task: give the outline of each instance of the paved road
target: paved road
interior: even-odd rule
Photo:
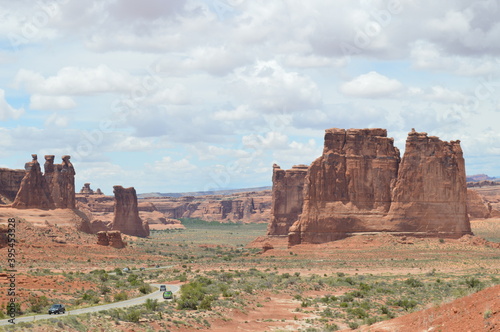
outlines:
[[[123,301],[96,306],[92,307],[73,310],[67,310],[65,314],[50,315],[46,314],[41,314],[32,316],[22,317],[16,317],[15,321],[16,323],[37,321],[52,318],[56,318],[61,316],[76,315],[101,311],[116,308],[121,308],[133,306],[145,303],[147,299],[157,299],[160,301],[164,301],[162,294],[164,293],[158,290],[147,295]],[[170,285],[166,284],[168,290],[170,290],[174,293],[179,291],[180,287],[176,285]],[[5,320],[0,320],[0,326],[10,325],[8,319],[3,319]],[[160,284],[149,284],[153,287],[159,288]]]

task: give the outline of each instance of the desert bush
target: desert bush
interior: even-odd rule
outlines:
[[[114,295],[114,300],[115,302],[127,300],[128,299],[128,295],[124,292],[123,291],[115,294]]]
[[[420,281],[414,278],[409,278],[404,281],[405,284],[411,287],[422,287],[424,286],[423,282]]]
[[[47,297],[43,295],[41,296],[36,296],[30,295],[29,299],[28,297],[28,301],[30,304],[30,308],[29,310],[36,313],[41,313],[43,308],[49,305],[49,303]]]
[[[158,300],[156,299],[147,299],[145,303],[145,307],[150,311],[156,311],[158,308]]]

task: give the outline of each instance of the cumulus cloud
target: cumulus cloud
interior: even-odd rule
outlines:
[[[286,70],[279,64],[275,61],[269,61],[263,62],[259,61],[252,67],[246,67],[239,70],[235,75],[236,91],[239,97],[246,100],[249,104],[259,109],[269,112],[277,112],[284,111],[289,112],[302,111],[316,108],[320,106],[322,101],[321,91],[315,82],[310,78],[300,73]]]
[[[24,109],[22,108],[17,109],[13,107],[9,104],[5,98],[5,91],[2,89],[0,89],[0,120],[4,121],[10,119],[16,119],[20,117],[24,112]]]
[[[403,89],[403,84],[397,80],[389,78],[374,71],[359,76],[350,81],[345,83],[340,86],[340,91],[347,96],[366,98],[376,98],[389,96]]]
[[[36,94],[30,97],[30,109],[37,110],[54,110],[67,109],[71,109],[76,107],[76,103],[71,97],[67,96],[48,96]]]
[[[97,93],[112,92],[126,92],[130,91],[140,84],[139,82],[123,70],[114,71],[105,65],[100,65],[94,68],[64,67],[58,71],[57,75],[46,78],[39,73],[29,70],[23,69],[19,70],[14,79],[14,83],[17,88],[24,87],[30,92],[51,95],[88,95]]]

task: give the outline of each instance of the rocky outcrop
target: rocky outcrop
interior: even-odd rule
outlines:
[[[467,211],[471,219],[472,218],[491,218],[492,207],[490,203],[486,203],[480,195],[475,190],[467,189]]]
[[[26,174],[25,170],[20,169],[16,169],[0,168],[0,204],[12,204],[20,188],[22,180]]]
[[[44,170],[45,170],[44,176],[48,184],[51,198],[56,208],[65,208],[74,209],[76,208],[75,195],[75,171],[70,159],[69,155],[62,156],[62,164],[54,164],[54,155],[46,155],[45,158]]]
[[[93,191],[90,187],[90,183],[84,183],[84,185],[81,189],[79,193],[82,194],[86,194],[90,195],[94,194],[94,189]]]
[[[37,154],[32,154],[32,161],[25,164],[25,175],[22,181],[18,192],[12,205],[12,207],[20,209],[38,208],[43,209],[50,209],[55,208],[55,205],[50,194],[50,190],[47,182],[41,171],[40,165],[37,159]]]
[[[289,229],[295,221],[297,221],[299,216],[302,212],[304,183],[308,168],[306,165],[298,165],[294,166],[289,170],[282,170],[278,165],[273,164],[273,185],[272,194],[271,219],[268,228],[267,235],[275,236],[276,235],[287,235]]]
[[[119,230],[124,234],[142,237],[146,237],[149,236],[149,227],[147,222],[143,222],[139,216],[137,198],[135,189],[132,187],[128,188],[124,188],[121,186],[114,186],[115,203],[114,206],[114,217],[112,225],[112,230]]]
[[[33,208],[47,209],[62,208],[75,209],[75,193],[74,180],[75,172],[73,166],[69,160],[71,156],[63,156],[63,160],[62,164],[54,164],[54,156],[50,155],[45,156],[46,161],[44,165],[45,174],[42,174],[41,168],[38,162],[36,153],[32,155],[33,160],[25,164],[25,174],[21,182],[20,187],[12,204],[14,208],[26,209]]]
[[[459,141],[445,142],[425,133],[409,132],[404,157],[400,159],[399,151],[393,144],[393,139],[388,137],[385,129],[328,129],[325,134],[325,143],[323,155],[314,161],[309,168],[305,180],[303,209],[300,219],[289,228],[289,246],[301,243],[322,243],[342,238],[354,233],[371,232],[389,232],[409,234],[420,236],[459,237],[471,233],[466,206],[466,187],[464,162]]]
[[[390,215],[390,221],[396,224],[398,231],[415,232],[444,237],[458,238],[467,234],[472,234],[467,213],[467,194],[465,168],[465,164],[459,141],[445,142],[434,136],[429,136],[425,133],[418,133],[413,130],[408,136],[404,155],[393,191]]]
[[[120,231],[101,231],[97,233],[97,243],[98,245],[109,246],[119,249],[124,248],[126,245],[124,241],[122,240],[121,233]]]

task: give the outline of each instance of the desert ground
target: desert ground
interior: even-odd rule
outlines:
[[[498,288],[491,288],[500,283],[500,219],[483,219],[470,221],[476,237],[468,236],[458,239],[429,239],[393,236],[388,234],[371,234],[352,237],[326,244],[287,246],[286,238],[258,241],[266,232],[266,225],[209,222],[191,219],[182,221],[185,229],[153,229],[149,238],[124,237],[127,247],[120,249],[96,245],[96,236],[75,231],[65,220],[79,217],[62,210],[22,210],[0,209],[1,218],[15,216],[17,237],[17,299],[20,304],[19,314],[28,315],[46,311],[52,303],[60,302],[73,309],[118,301],[150,292],[150,283],[190,285],[171,302],[151,303],[141,306],[86,315],[57,317],[48,320],[3,327],[7,331],[187,331],[199,330],[222,331],[331,331],[351,329],[366,331],[464,331],[463,326],[472,331],[493,331],[499,328]],[[5,286],[0,293],[3,316],[8,298]],[[450,323],[458,317],[469,317],[467,325]],[[152,271],[140,269],[160,265],[166,268]],[[121,273],[123,267],[129,267],[133,273]],[[7,248],[2,248],[0,254],[7,257]],[[479,297],[484,305],[477,304]]]

